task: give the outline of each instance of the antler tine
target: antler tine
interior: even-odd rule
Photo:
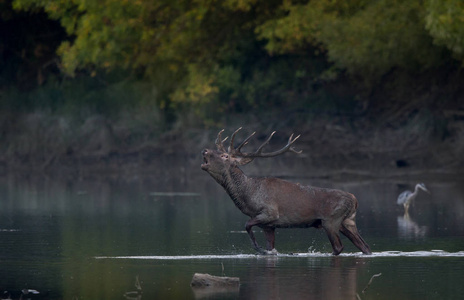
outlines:
[[[232,134],[229,147],[228,149],[228,153],[232,153],[234,150],[233,144],[234,142],[235,137],[238,132],[239,131],[243,128],[241,127],[240,127]]]
[[[221,136],[224,131],[224,129],[222,129],[218,134],[217,138],[216,139],[215,143],[218,149],[219,150],[223,152],[227,152],[226,151],[223,144],[228,138],[227,136],[223,141]]]
[[[239,156],[241,152],[240,151],[242,147],[246,145],[249,141],[255,134],[257,132],[254,132],[249,136],[236,148],[234,148],[234,142],[235,136],[239,130],[240,131],[243,128],[241,127],[237,129],[232,135],[230,143],[228,150],[229,153],[238,154]]]
[[[236,149],[239,153],[241,149],[241,148],[247,144],[248,144],[249,140],[257,133],[255,132],[254,132],[244,140]]]
[[[273,136],[276,132],[277,131],[273,131],[264,143],[258,148],[254,154],[261,154],[261,152],[265,145],[267,145]]]
[[[288,143],[286,144],[291,146],[301,135],[296,136],[292,141],[293,133],[290,137]],[[302,150],[299,151],[295,150],[292,146],[291,148],[290,146],[289,151],[293,152],[297,154],[301,154],[302,152]]]

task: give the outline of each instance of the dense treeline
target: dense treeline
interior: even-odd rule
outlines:
[[[462,39],[464,22],[461,17],[464,12],[464,7],[460,1],[417,0],[409,1],[373,1],[361,0],[339,1],[329,0],[307,1],[260,1],[256,0],[198,1],[118,1],[112,0],[98,1],[70,0],[66,1],[14,0],[13,5],[16,9],[33,11],[44,10],[51,19],[59,20],[72,40],[62,41],[58,51],[62,58],[63,68],[72,75],[76,70],[94,66],[102,68],[142,69],[147,76],[156,74],[160,66],[174,73],[210,73],[212,69],[230,65],[237,65],[247,55],[264,46],[269,54],[291,54],[298,53],[309,55],[313,52],[323,53],[339,68],[366,76],[381,75],[394,67],[409,68],[421,70],[448,62],[450,55],[462,62],[463,56]]]
[[[461,66],[464,58],[464,22],[461,17],[464,13],[464,7],[460,1],[419,0],[405,1],[332,0],[292,1],[229,0],[223,1],[202,0],[156,1],[147,0],[131,1],[106,0],[102,1],[71,0],[13,0],[10,19],[36,18],[45,12],[50,20],[57,20],[67,34],[62,34],[56,25],[51,29],[53,22],[35,24],[30,28],[24,25],[19,26],[31,32],[22,33],[10,28],[15,34],[33,36],[33,31],[49,34],[53,31],[54,36],[44,41],[37,40],[26,46],[35,53],[27,59],[40,59],[41,52],[55,50],[60,57],[59,69],[71,76],[84,73],[93,76],[107,76],[108,72],[128,72],[137,79],[148,79],[157,91],[157,105],[162,107],[188,103],[194,106],[212,104],[222,109],[274,104],[297,99],[306,101],[309,96],[300,90],[323,81],[335,80],[347,73],[362,83],[361,88],[368,88],[384,75],[396,68],[413,72],[422,72],[447,65]],[[2,4],[2,11],[9,10],[7,1]],[[37,68],[38,73],[49,61],[42,61],[43,65]],[[25,20],[25,25],[34,22]]]
[[[1,109],[3,114],[35,112],[57,116],[70,115],[74,124],[82,124],[91,116],[96,115],[128,121],[122,126],[139,133],[130,135],[131,139],[150,140],[150,132],[162,131],[167,127],[201,125],[214,126],[222,122],[227,114],[245,112],[262,113],[278,110],[290,113],[298,125],[298,119],[325,114],[333,116],[366,116],[384,124],[404,123],[416,116],[431,119],[434,134],[447,135],[444,112],[461,110],[464,78],[460,73],[464,60],[464,5],[459,0],[313,0],[309,1],[293,0],[195,0],[137,0],[131,1],[109,0],[0,0],[1,59],[0,82]],[[3,121],[4,132],[15,122]]]

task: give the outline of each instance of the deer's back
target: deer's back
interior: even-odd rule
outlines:
[[[261,193],[265,197],[264,201],[268,207],[277,210],[279,223],[297,226],[306,226],[318,221],[335,218],[345,218],[354,213],[357,207],[357,199],[351,194],[340,190],[315,187],[302,185],[275,178],[263,178],[261,184],[261,189],[266,190]]]

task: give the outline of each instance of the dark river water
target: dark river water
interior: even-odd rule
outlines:
[[[42,176],[13,176],[0,178],[0,299],[120,299],[459,299],[464,295],[464,182],[438,178],[424,180],[431,194],[421,192],[410,210],[409,216],[404,216],[402,207],[396,206],[396,198],[404,189],[412,189],[421,178],[371,179],[353,180],[346,178],[336,181],[305,178],[289,179],[304,184],[341,189],[353,193],[359,200],[357,223],[361,234],[373,251],[372,255],[362,255],[346,238],[342,237],[345,248],[341,256],[332,257],[330,244],[324,232],[316,229],[277,229],[276,241],[277,256],[257,256],[243,227],[248,218],[237,209],[227,195],[208,174],[201,171],[198,163],[189,168],[164,167],[151,176],[114,174],[86,179],[71,179]],[[194,273],[240,277],[240,287],[233,289],[191,289],[190,283]],[[259,229],[255,229],[259,242],[264,245],[264,238]]]

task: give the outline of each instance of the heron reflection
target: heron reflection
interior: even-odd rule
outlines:
[[[410,205],[414,200],[417,196],[420,188],[421,189],[428,193],[430,193],[428,189],[426,188],[424,183],[417,183],[415,187],[414,192],[407,190],[403,192],[398,196],[397,203],[399,205],[403,205],[405,215],[407,215],[409,211],[409,207]]]
[[[422,226],[418,225],[415,221],[410,218],[409,214],[405,214],[404,216],[398,216],[397,218],[398,230],[398,234],[400,238],[408,240],[411,239],[422,238],[426,236],[428,231],[428,226]]]

